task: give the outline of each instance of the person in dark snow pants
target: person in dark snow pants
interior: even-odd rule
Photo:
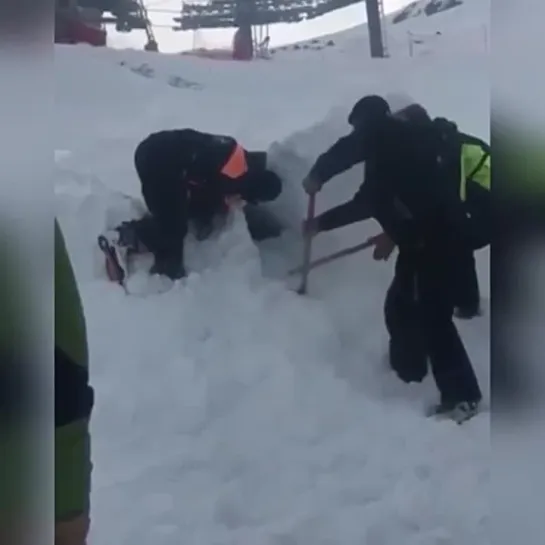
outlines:
[[[469,418],[476,413],[482,396],[470,359],[453,321],[455,272],[461,256],[465,256],[476,238],[464,204],[459,197],[460,170],[452,160],[456,155],[456,140],[443,141],[443,133],[435,123],[416,123],[391,114],[388,104],[381,96],[366,96],[355,105],[349,117],[353,130],[319,157],[303,182],[304,189],[310,194],[319,191],[328,180],[361,162],[365,162],[365,180],[353,199],[324,213],[305,225],[306,232],[311,235],[373,217],[385,231],[375,239],[375,259],[386,259],[397,245],[399,251],[393,289],[389,291],[390,301],[386,321],[390,336],[389,363],[403,381],[421,381],[427,373],[428,359],[441,397],[440,402],[434,409],[435,413],[456,413]]]
[[[248,152],[232,137],[209,134],[191,129],[161,131],[151,134],[137,146],[134,158],[136,169],[141,182],[142,194],[150,214],[139,220],[123,223],[109,241],[115,251],[117,270],[123,277],[126,273],[126,252],[120,250],[128,249],[138,252],[142,246],[154,254],[155,261],[150,273],[163,275],[175,279],[185,276],[183,245],[190,221],[194,224],[198,239],[204,239],[212,232],[215,217],[226,213],[230,202],[239,200],[251,205],[276,199],[281,192],[282,184],[280,178],[266,167],[266,152]]]

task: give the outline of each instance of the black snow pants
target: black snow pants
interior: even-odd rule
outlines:
[[[390,365],[402,381],[409,382],[421,382],[427,374],[429,364],[441,396],[441,401],[445,403],[456,403],[462,401],[480,401],[482,395],[470,360],[453,320],[455,300],[452,278],[456,271],[456,256],[449,251],[440,250],[415,253],[401,252],[398,257],[394,279],[387,294],[385,305],[386,326],[390,335]]]
[[[469,316],[477,314],[480,306],[480,292],[475,259],[473,250],[469,250],[460,253],[458,260],[455,266],[454,277],[453,279],[454,299],[455,306],[459,309],[461,313]]]
[[[493,221],[492,216],[492,208],[490,191],[484,189],[476,183],[472,182],[467,185],[468,197],[466,204],[471,226],[472,246],[465,251],[460,251],[456,265],[456,276],[454,280],[455,292],[455,304],[461,315],[472,316],[478,313],[480,305],[480,293],[474,251],[490,244]]]

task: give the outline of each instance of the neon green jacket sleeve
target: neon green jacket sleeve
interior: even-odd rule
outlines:
[[[55,222],[55,344],[60,348],[76,363],[88,367],[88,348],[85,318],[81,299],[63,235],[56,219]]]

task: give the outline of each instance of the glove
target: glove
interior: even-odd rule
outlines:
[[[314,195],[322,189],[323,184],[312,176],[309,175],[303,180],[302,184],[303,188],[308,195]]]
[[[394,250],[396,246],[390,237],[384,232],[383,232],[368,239],[368,242],[374,245],[373,255],[373,259],[377,261],[387,261],[390,257]]]

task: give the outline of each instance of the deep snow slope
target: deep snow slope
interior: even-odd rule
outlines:
[[[207,243],[188,242],[189,277],[164,294],[131,298],[105,280],[95,248],[96,233],[133,213],[121,192],[137,196],[140,190],[132,164],[133,147],[151,131],[166,127],[187,126],[233,134],[251,149],[270,149],[272,165],[282,173],[287,189],[275,207],[292,225],[299,225],[306,204],[299,183],[316,156],[346,130],[346,113],[353,100],[366,92],[405,92],[428,105],[432,113],[453,117],[464,130],[488,137],[489,111],[487,57],[478,54],[462,60],[416,59],[409,65],[394,60],[379,63],[321,58],[235,65],[131,52],[98,51],[83,47],[56,47],[57,142],[56,204],[83,296],[90,334],[92,379],[98,397],[93,423],[94,484],[92,545],[431,545],[488,544],[489,421],[484,413],[463,427],[423,419],[423,404],[436,399],[433,384],[405,387],[386,368],[382,302],[392,274],[392,263],[376,264],[365,252],[312,274],[310,297],[301,298],[289,290],[280,273],[297,260],[301,247],[295,234],[257,249],[249,238],[243,219],[236,214],[229,228]],[[488,319],[482,318],[462,327],[488,399]],[[363,239],[378,228],[371,222],[317,238],[316,256]],[[358,166],[332,182],[318,198],[322,209],[352,195],[362,176]],[[484,296],[488,293],[488,257],[485,251],[478,256]]]

